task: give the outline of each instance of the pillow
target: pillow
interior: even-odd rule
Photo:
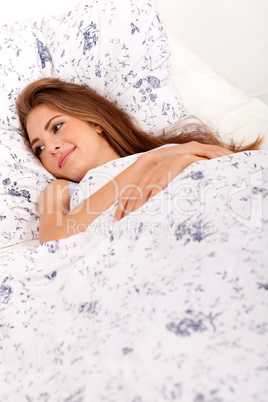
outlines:
[[[237,88],[216,72],[202,60],[190,49],[185,45],[179,37],[171,32],[167,26],[166,30],[168,34],[170,48],[173,56],[171,74],[174,84],[179,90],[185,105],[190,114],[196,115],[203,121],[214,125],[215,129],[220,133],[222,138],[229,142],[232,138],[238,143],[243,142],[248,143],[255,140],[258,135],[263,136],[263,142],[260,149],[268,149],[268,105],[255,98],[247,96],[241,89]]]
[[[220,133],[222,138],[228,143],[232,138],[238,143],[245,141],[246,144],[256,139],[257,135],[261,135],[264,141],[259,149],[268,149],[268,105],[257,99],[246,94],[232,83],[223,77],[198,56],[182,38],[177,34],[180,30],[177,26],[175,20],[174,15],[181,13],[187,18],[187,10],[181,8],[182,4],[172,0],[167,8],[165,0],[153,0],[161,16],[161,21],[168,37],[168,41],[172,56],[171,75],[173,81],[189,113],[198,116],[201,120],[210,125],[213,124],[214,128]],[[217,40],[212,38],[212,43]]]
[[[53,176],[48,173],[32,154],[24,148],[22,139],[17,132],[1,130],[0,145],[1,158],[0,163],[0,196],[1,200],[0,215],[0,247],[10,246],[18,243],[37,239],[39,226],[38,202],[41,193],[48,183],[53,180]]]
[[[44,43],[44,38],[42,34],[41,26],[36,23],[30,22],[26,23],[16,23],[11,26],[4,26],[0,27],[0,99],[1,103],[0,118],[0,128],[7,129],[19,129],[19,122],[15,110],[15,104],[18,94],[25,85],[33,81],[46,76],[50,76],[52,67],[47,50]]]
[[[49,174],[26,148],[24,141],[19,131],[19,122],[15,110],[15,103],[18,94],[24,86],[32,81],[51,74],[51,62],[47,63],[49,57],[45,47],[41,27],[35,23],[29,22],[27,23],[16,23],[11,26],[4,26],[0,28],[0,95],[1,102],[0,119],[0,150],[1,156],[0,167],[0,247],[10,246],[22,242],[37,239],[39,223],[38,208],[38,199],[41,191],[52,178]]]
[[[182,106],[169,75],[170,65],[170,54],[167,48],[167,39],[157,13],[150,1],[140,0],[120,0],[115,3],[95,0],[89,3],[85,2],[64,16],[56,18],[48,17],[43,20],[43,32],[52,61],[53,67],[52,75],[67,80],[80,84],[86,83],[108,99],[115,102],[121,107],[136,117],[144,129],[151,132],[177,120],[186,114]]]
[[[19,131],[19,123],[15,110],[15,103],[18,95],[28,83],[43,77],[59,77],[67,81],[88,85],[136,117],[141,126],[149,132],[163,128],[187,114],[182,105],[169,75],[170,55],[167,45],[167,39],[157,13],[149,0],[119,0],[115,3],[104,0],[94,0],[89,2],[85,1],[60,17],[45,17],[41,23],[32,22],[18,23],[0,28],[0,95],[1,103],[0,118],[1,176],[0,191],[1,203],[0,220],[1,224],[0,239],[0,247],[15,245],[38,237],[38,201],[41,191],[53,178],[29,152]]]

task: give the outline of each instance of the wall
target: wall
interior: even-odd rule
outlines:
[[[177,32],[182,39],[205,61],[218,72],[249,95],[256,97],[268,104],[268,0],[155,0],[158,5],[163,23],[168,24],[170,30]]]

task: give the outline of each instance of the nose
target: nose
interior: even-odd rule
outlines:
[[[50,141],[46,144],[46,148],[48,152],[52,155],[57,155],[60,151],[61,153],[61,144],[57,141],[58,142],[54,141]]]

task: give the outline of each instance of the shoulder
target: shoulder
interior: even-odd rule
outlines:
[[[57,209],[60,208],[65,209],[69,209],[69,199],[70,195],[69,190],[68,180],[59,179],[51,182],[46,187],[41,195],[40,202],[40,206],[43,211],[49,208]]]
[[[58,225],[61,225],[64,216],[69,213],[69,196],[68,181],[60,179],[61,180],[56,180],[48,184],[41,195],[40,199],[39,208],[40,221],[39,234],[39,238],[40,242],[44,242],[48,234],[52,228]]]

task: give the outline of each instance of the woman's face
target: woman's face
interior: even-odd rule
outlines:
[[[119,157],[103,137],[101,127],[82,121],[78,119],[61,113],[45,105],[40,105],[31,111],[28,117],[26,126],[30,143],[34,152],[38,157],[45,168],[57,178],[62,178],[78,182],[83,178],[87,171]]]

